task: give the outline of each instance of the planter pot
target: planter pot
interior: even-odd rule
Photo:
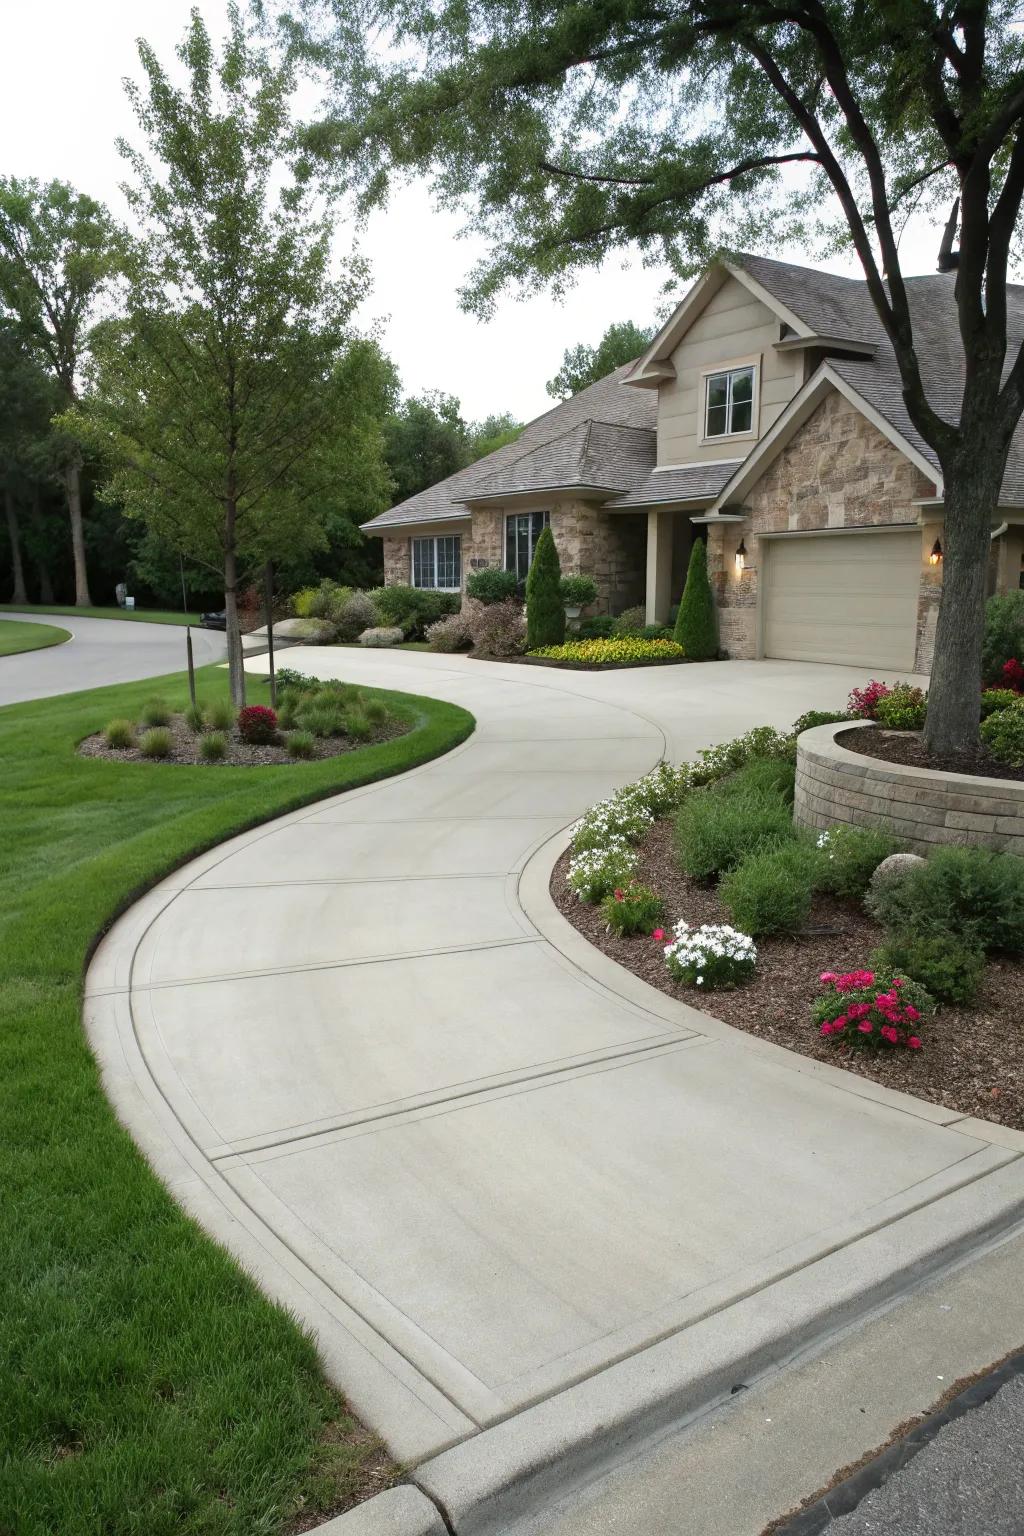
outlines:
[[[577,605],[565,604],[564,609],[567,619],[572,620],[578,620],[582,610],[582,605]]]

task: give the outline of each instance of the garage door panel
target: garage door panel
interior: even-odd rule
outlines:
[[[921,548],[918,529],[904,534],[851,534],[766,541],[763,564],[764,650],[768,657],[912,670],[914,661]]]

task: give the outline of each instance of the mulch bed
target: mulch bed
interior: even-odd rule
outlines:
[[[810,1003],[822,989],[818,978],[824,970],[842,972],[864,966],[884,935],[859,906],[824,896],[817,898],[807,928],[842,931],[794,936],[774,936],[758,940],[758,959],[753,981],[738,989],[705,992],[677,984],[668,973],[661,944],[647,936],[621,937],[607,931],[598,907],[582,904],[566,884],[569,854],[564,854],[554,868],[550,892],[561,913],[597,948],[654,987],[735,1027],[961,1113],[1024,1129],[1024,960],[990,960],[978,998],[970,1008],[945,1004],[922,1032],[926,1047],[920,1052],[853,1053],[822,1040],[810,1018]],[[636,878],[659,893],[666,906],[665,930],[683,918],[692,925],[730,921],[713,888],[701,887],[679,871],[674,852],[671,821],[657,821],[641,846]]]
[[[408,723],[394,719],[375,727],[370,737],[362,741],[346,737],[314,738],[313,756],[306,759],[292,758],[285,745],[250,745],[241,741],[235,732],[225,732],[226,750],[223,759],[208,763],[198,755],[201,734],[193,733],[181,715],[174,715],[166,728],[172,734],[171,754],[164,758],[148,758],[136,747],[117,749],[109,747],[102,732],[88,736],[79,743],[78,752],[82,756],[124,763],[135,762],[208,767],[290,765],[340,756],[362,747],[374,745],[405,734],[411,727]],[[142,735],[148,727],[138,727],[138,735]]]
[[[862,727],[839,734],[836,740],[839,745],[858,754],[897,764],[941,772],[1024,781],[1024,768],[1014,768],[997,760],[983,747],[966,751],[931,754],[926,751],[922,737],[919,733],[902,731],[883,731],[875,727]]]

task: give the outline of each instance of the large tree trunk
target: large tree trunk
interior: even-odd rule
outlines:
[[[962,454],[945,475],[943,546],[943,581],[936,632],[925,729],[925,744],[934,754],[976,747],[979,737],[981,666],[991,533],[996,523],[1004,456],[980,446],[975,455]]]
[[[245,677],[242,645],[237,602],[237,561],[235,547],[235,530],[236,510],[232,502],[226,506],[225,527],[225,603],[230,693],[233,705],[239,709],[245,706]]]
[[[80,469],[78,462],[72,462],[65,468],[64,477],[71,531],[74,563],[76,596],[75,600],[76,606],[87,607],[91,605],[86,559],[81,504]]]
[[[13,575],[13,589],[10,601],[15,604],[27,604],[27,593],[25,583],[18,523],[13,493],[9,487],[5,487],[5,514],[11,552]]]

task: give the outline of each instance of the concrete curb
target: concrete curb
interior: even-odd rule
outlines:
[[[411,1485],[402,1485],[384,1491],[356,1507],[316,1528],[309,1536],[448,1536],[448,1531],[437,1509],[421,1491]]]
[[[799,1353],[858,1323],[995,1235],[1024,1223],[1024,1167],[1018,1157],[935,1204],[922,1208],[731,1306],[444,1452],[416,1468],[416,1480],[445,1512],[451,1529],[461,1536],[498,1536],[625,1458],[637,1453],[729,1397],[732,1390],[779,1370]]]

